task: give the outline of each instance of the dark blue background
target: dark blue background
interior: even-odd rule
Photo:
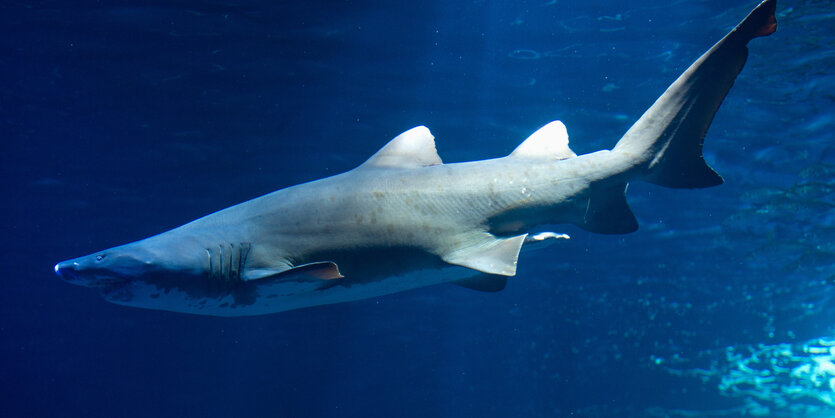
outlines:
[[[609,148],[677,75],[753,8],[753,1],[485,2],[312,1],[308,2],[6,2],[0,5],[0,109],[2,213],[0,259],[0,416],[364,416],[675,416],[677,411],[745,412],[746,396],[724,396],[717,388],[725,346],[795,342],[832,334],[835,220],[831,193],[801,194],[796,184],[831,185],[835,152],[832,146],[835,30],[827,2],[782,1],[778,6],[781,29],[773,36],[752,41],[749,61],[707,135],[705,154],[727,181],[722,187],[695,191],[670,190],[644,184],[630,185],[629,199],[642,230],[627,236],[602,236],[560,226],[573,240],[521,257],[519,273],[500,294],[482,294],[451,286],[438,286],[375,299],[250,318],[225,319],[128,308],[105,303],[91,290],[62,283],[52,272],[53,263],[158,233],[217,210],[283,187],[352,169],[399,132],[423,123],[431,129],[445,162],[504,156],[535,129],[556,118],[566,122],[576,153]],[[703,380],[682,371],[700,367],[712,372]]]

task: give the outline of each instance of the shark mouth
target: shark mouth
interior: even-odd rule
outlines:
[[[126,278],[106,277],[99,277],[86,281],[85,286],[92,288],[99,289],[103,293],[110,293],[127,285],[132,281]]]

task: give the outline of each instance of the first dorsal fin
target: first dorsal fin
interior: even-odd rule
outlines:
[[[361,167],[369,167],[415,168],[442,164],[442,160],[437,153],[433,136],[425,126],[418,126],[402,133],[393,139],[365,162]]]
[[[564,159],[575,157],[577,156],[569,147],[569,143],[567,131],[565,125],[559,121],[553,121],[542,127],[530,136],[517,147],[509,156],[514,157]]]

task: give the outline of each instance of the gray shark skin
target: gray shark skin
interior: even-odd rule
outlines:
[[[153,237],[56,264],[55,272],[68,282],[99,289],[108,301],[131,306],[217,316],[246,316],[367,298],[442,283],[453,283],[482,291],[501,291],[508,277],[515,275],[519,250],[565,237],[554,233],[532,233],[538,226],[569,223],[597,233],[617,234],[635,231],[639,225],[624,199],[627,183],[636,179],[672,188],[701,188],[722,184],[722,178],[707,165],[701,154],[705,132],[747,58],[747,41],[776,31],[775,0],[763,1],[733,30],[696,61],[655,102],[612,149],[578,156],[569,149],[566,128],[556,120],[537,131],[504,158],[444,165],[436,152],[434,138],[426,127],[416,127],[397,136],[359,167],[343,174],[283,189],[220,211]]]

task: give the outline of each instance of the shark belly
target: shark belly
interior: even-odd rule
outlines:
[[[291,277],[267,283],[246,285],[214,292],[189,290],[181,288],[161,288],[156,285],[141,281],[135,281],[113,293],[103,293],[104,298],[110,302],[122,305],[194,314],[230,317],[260,315],[316,306],[366,299],[438,284],[459,281],[478,275],[478,273],[464,267],[454,266],[440,266],[436,268],[423,268],[390,275],[384,279],[367,281],[346,279],[337,285],[317,283],[304,279],[295,280]]]

